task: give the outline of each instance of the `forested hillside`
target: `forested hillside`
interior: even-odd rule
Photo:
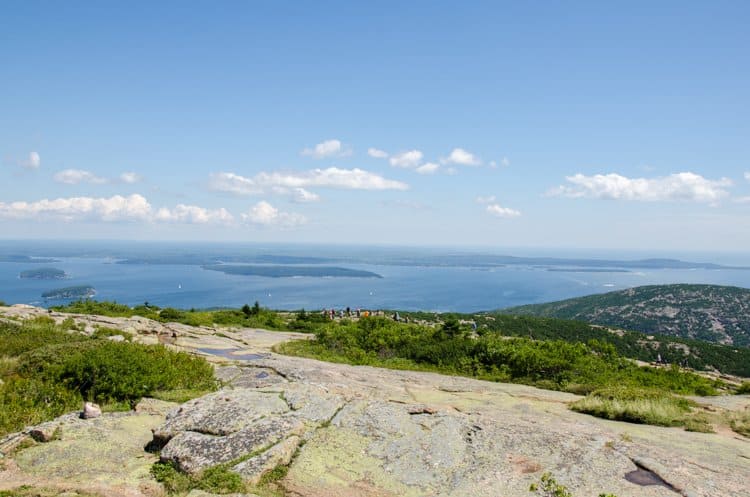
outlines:
[[[578,320],[601,325],[639,331],[648,334],[660,334],[744,347],[750,346],[750,289],[727,286],[684,284],[647,286],[543,304],[528,305],[500,310],[504,313]]]

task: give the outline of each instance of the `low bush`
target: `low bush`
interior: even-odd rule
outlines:
[[[22,323],[12,323],[4,322],[0,323],[0,356],[12,357],[37,348],[43,345],[85,341],[87,337],[80,334],[73,334],[65,333],[52,319],[42,317]]]
[[[151,466],[151,473],[157,481],[161,483],[166,491],[171,494],[179,494],[188,492],[194,489],[202,490],[214,494],[243,493],[247,488],[240,475],[229,470],[227,465],[218,465],[207,469],[195,475],[190,475],[179,471],[169,462],[158,462]]]
[[[716,392],[712,381],[676,368],[661,369],[649,367],[640,367],[628,360],[619,356],[611,345],[593,340],[588,343],[571,343],[560,340],[541,341],[516,337],[503,337],[493,333],[474,338],[455,330],[450,325],[447,329],[400,323],[384,318],[363,318],[356,322],[347,321],[333,322],[320,326],[316,332],[316,340],[308,340],[280,346],[278,350],[287,353],[354,364],[429,370],[450,374],[458,374],[489,380],[529,384],[542,388],[587,393],[608,386],[617,385],[696,395],[708,395]]]
[[[0,388],[0,435],[21,430],[26,426],[37,424],[75,409],[80,408],[82,400],[80,395],[60,385],[35,379],[14,377],[4,381]]]
[[[143,396],[159,396],[182,400],[194,397],[216,388],[212,366],[203,359],[183,352],[176,352],[159,345],[148,345],[91,338],[77,331],[69,329],[70,325],[55,325],[51,319],[38,319],[16,324],[0,322],[0,409],[0,435],[20,429],[27,425],[41,422],[80,407],[82,400],[92,400],[104,405],[104,409],[122,409],[133,405]],[[111,331],[105,331],[101,335],[110,335]]]
[[[212,367],[206,361],[183,352],[176,352],[159,345],[146,345],[123,342],[95,341],[92,346],[90,341],[83,346],[57,346],[50,350],[41,349],[30,356],[23,357],[19,368],[23,371],[33,370],[42,378],[51,382],[58,382],[77,392],[85,399],[100,402],[123,401],[135,401],[158,390],[191,389],[212,390],[214,381]],[[64,355],[60,353],[62,348],[67,349]]]

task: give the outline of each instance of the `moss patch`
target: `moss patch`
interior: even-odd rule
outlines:
[[[339,428],[325,428],[317,431],[313,438],[299,453],[294,463],[289,469],[289,477],[296,487],[315,489],[317,494],[324,493],[325,489],[330,489],[332,494],[339,495],[342,489],[355,488],[361,489],[363,485],[387,493],[407,497],[416,497],[430,494],[426,491],[419,488],[406,486],[384,470],[382,461],[367,454],[369,440],[350,430]]]

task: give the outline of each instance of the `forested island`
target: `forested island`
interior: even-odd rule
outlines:
[[[53,280],[59,280],[66,279],[68,276],[65,271],[60,269],[46,267],[48,268],[41,268],[22,271],[18,276],[22,279]]]
[[[44,292],[41,296],[47,300],[70,299],[85,299],[90,298],[96,295],[96,291],[94,287],[89,285],[79,285],[77,286],[73,286],[56,289]]]
[[[202,266],[203,269],[222,272],[226,274],[268,277],[274,278],[289,277],[339,277],[362,278],[382,278],[382,276],[374,272],[331,266],[309,266],[287,265],[241,265],[216,264]]]

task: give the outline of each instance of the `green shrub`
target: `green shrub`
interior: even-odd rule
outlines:
[[[16,356],[46,344],[77,342],[87,340],[84,335],[66,333],[49,318],[43,317],[21,323],[0,322],[0,355],[7,356]]]
[[[194,481],[190,476],[177,470],[172,464],[164,462],[157,462],[152,465],[150,471],[155,480],[161,483],[167,493],[185,493],[194,488]]]
[[[219,494],[234,493],[243,493],[246,487],[240,475],[234,472],[230,471],[227,465],[218,465],[204,470],[198,476],[194,487],[207,492]]]
[[[737,388],[736,393],[737,394],[750,394],[750,381],[745,381]]]
[[[715,390],[711,381],[678,368],[660,369],[648,367],[639,367],[630,361],[618,356],[613,347],[608,344],[592,340],[587,343],[572,343],[560,340],[542,341],[516,337],[510,338],[491,333],[475,338],[456,332],[447,333],[444,329],[394,322],[388,318],[372,317],[352,322],[346,320],[319,325],[315,331],[316,340],[280,346],[279,350],[294,354],[354,364],[390,367],[395,364],[402,368],[424,369],[497,381],[508,381],[533,385],[543,388],[587,393],[609,385],[617,385],[699,395],[714,394]]]
[[[91,338],[100,339],[105,339],[112,336],[121,336],[127,341],[132,341],[132,335],[126,332],[116,329],[105,327],[99,327],[91,336]]]
[[[56,417],[67,412],[80,408],[82,400],[78,394],[67,389],[63,385],[59,385],[34,379],[14,377],[6,380],[0,387],[0,436],[7,433],[18,431],[27,426],[36,424]]]
[[[188,388],[210,390],[214,388],[213,371],[211,365],[204,360],[182,352],[174,352],[162,346],[135,344],[123,342],[96,341],[92,347],[88,342],[85,347],[69,348],[68,354],[40,364],[37,357],[34,366],[40,376],[50,381],[62,383],[86,399],[100,402],[123,401],[135,401],[158,390],[184,389]],[[23,362],[21,366],[22,371],[31,365]],[[42,356],[43,350],[35,355]]]
[[[185,493],[195,489],[217,494],[240,493],[245,491],[246,487],[240,475],[229,470],[229,465],[223,464],[208,468],[196,475],[190,475],[179,471],[169,462],[158,462],[151,466],[151,473],[157,481],[161,483],[168,493]]]
[[[159,313],[159,320],[167,322],[179,322],[185,318],[186,312],[182,311],[172,308],[163,308]]]

